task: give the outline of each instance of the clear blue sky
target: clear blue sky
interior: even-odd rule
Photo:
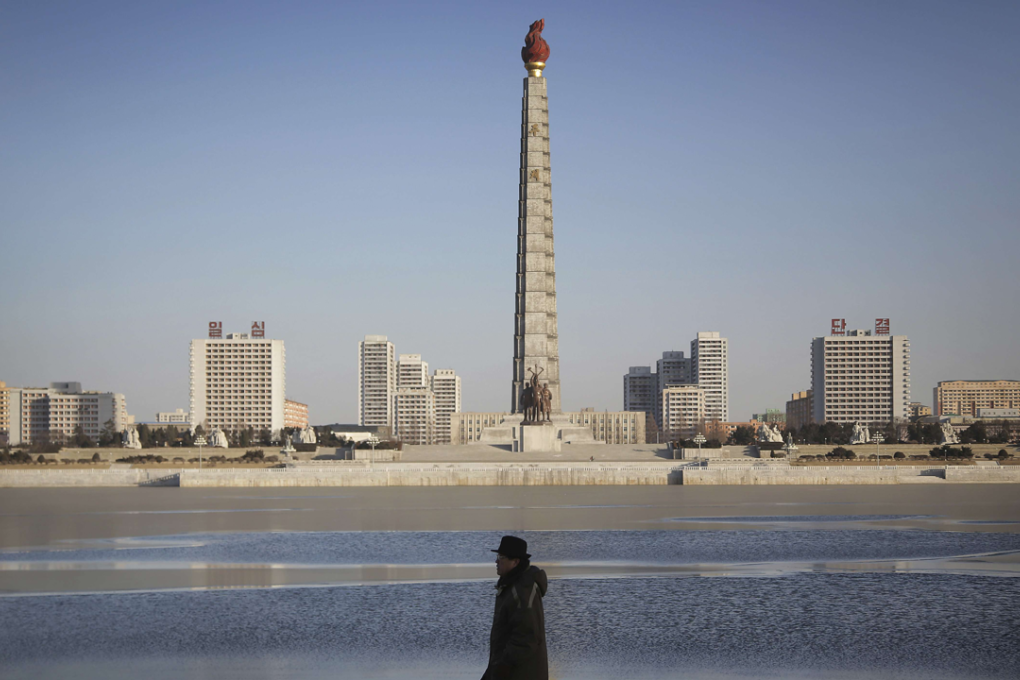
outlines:
[[[129,410],[142,420],[188,404],[188,346],[213,319],[238,332],[263,319],[269,336],[286,340],[288,397],[309,403],[314,423],[355,420],[357,341],[366,334],[387,334],[401,353],[421,353],[433,368],[455,368],[463,377],[465,410],[506,410],[510,394],[523,39],[531,20],[546,19],[562,375],[563,408],[622,408],[622,377],[630,365],[653,364],[663,350],[685,350],[697,330],[718,330],[730,339],[731,419],[745,419],[809,386],[809,344],[836,316],[861,329],[883,316],[913,343],[913,399],[928,403],[937,380],[1019,378],[1020,132],[1020,2],[915,2],[445,3],[237,2],[7,2],[0,11],[0,379],[19,386],[66,380],[127,395]]]

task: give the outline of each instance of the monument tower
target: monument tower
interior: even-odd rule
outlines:
[[[540,34],[544,28],[544,19],[532,23],[521,52],[528,74],[524,81],[521,138],[515,317],[513,378],[511,414],[522,414],[525,410],[522,397],[529,382],[537,375],[538,382],[549,389],[550,413],[557,414],[561,412],[555,265],[554,253],[548,108],[546,80],[542,73],[551,50]]]

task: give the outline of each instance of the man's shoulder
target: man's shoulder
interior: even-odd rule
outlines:
[[[524,571],[513,585],[513,587],[518,588],[523,591],[527,591],[537,587],[539,594],[544,596],[547,590],[548,584],[548,578],[545,571],[533,565]]]

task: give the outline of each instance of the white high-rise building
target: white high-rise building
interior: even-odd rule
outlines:
[[[429,385],[429,366],[427,362],[423,361],[420,354],[399,354],[397,365],[397,388],[406,387],[420,387]]]
[[[650,366],[632,366],[624,377],[624,411],[642,411],[648,413],[653,413],[656,407],[656,394],[657,388],[656,375],[652,373]]]
[[[690,360],[691,382],[703,388],[705,401],[704,416],[705,420],[725,422],[729,422],[728,399],[728,340],[720,336],[720,332],[698,332],[696,339],[691,341],[691,353]]]
[[[662,429],[669,438],[689,439],[695,436],[706,419],[706,400],[707,394],[703,387],[698,385],[673,385],[661,391],[662,411],[660,418],[662,423]]]
[[[435,444],[448,444],[452,443],[451,420],[452,413],[461,412],[461,379],[453,369],[437,369],[431,380],[432,391],[434,395],[436,431]]]
[[[910,403],[910,345],[907,336],[875,335],[869,330],[847,330],[844,334],[813,338],[811,355],[812,375],[812,408],[814,422],[861,423],[885,423],[908,419]]]
[[[98,440],[107,422],[112,420],[114,431],[122,432],[132,419],[127,413],[124,394],[113,393],[83,392],[79,382],[51,382],[49,388],[7,388],[9,423],[8,441],[12,445],[32,443],[42,437],[47,437],[52,441],[65,440],[73,436],[79,427],[91,440]]]
[[[385,335],[366,335],[364,340],[359,342],[358,401],[358,424],[362,426],[380,426],[393,427],[393,399],[397,386],[396,356],[394,346]]]
[[[655,391],[655,400],[654,410],[657,423],[662,428],[661,416],[662,412],[662,391],[672,385],[683,385],[692,384],[691,371],[691,360],[684,357],[684,353],[680,351],[666,351],[656,363],[656,371],[657,387]]]
[[[251,336],[247,333],[228,333],[225,338],[192,339],[190,350],[190,412],[192,425],[202,425],[206,432],[216,429],[235,431],[252,428],[257,431],[265,429],[275,434],[284,427],[285,411],[285,354],[284,341]]]
[[[435,396],[428,385],[398,387],[393,398],[394,436],[406,444],[419,445],[429,445],[435,442],[436,416]]]

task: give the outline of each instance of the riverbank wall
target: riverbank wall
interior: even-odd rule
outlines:
[[[127,468],[72,470],[0,470],[0,487],[116,487],[139,486],[212,487],[373,487],[472,486],[617,486],[642,485],[868,485],[935,483],[1020,483],[1020,466],[814,466],[790,466],[783,464],[745,464],[710,461],[681,464],[631,464],[611,465],[555,463],[513,464],[466,464],[418,465],[398,463],[294,466],[283,468],[218,468],[209,469]]]
[[[596,465],[540,464],[475,465],[455,464],[424,466],[385,464],[372,466],[274,468],[259,470],[234,470],[184,471],[180,476],[180,487],[279,487],[320,486],[383,487],[394,486],[609,486],[681,484],[681,467],[669,464],[604,466]]]
[[[1020,467],[982,467],[866,466],[815,466],[776,468],[766,468],[743,466],[688,468],[683,471],[683,485],[872,485],[938,483],[1020,483]]]

